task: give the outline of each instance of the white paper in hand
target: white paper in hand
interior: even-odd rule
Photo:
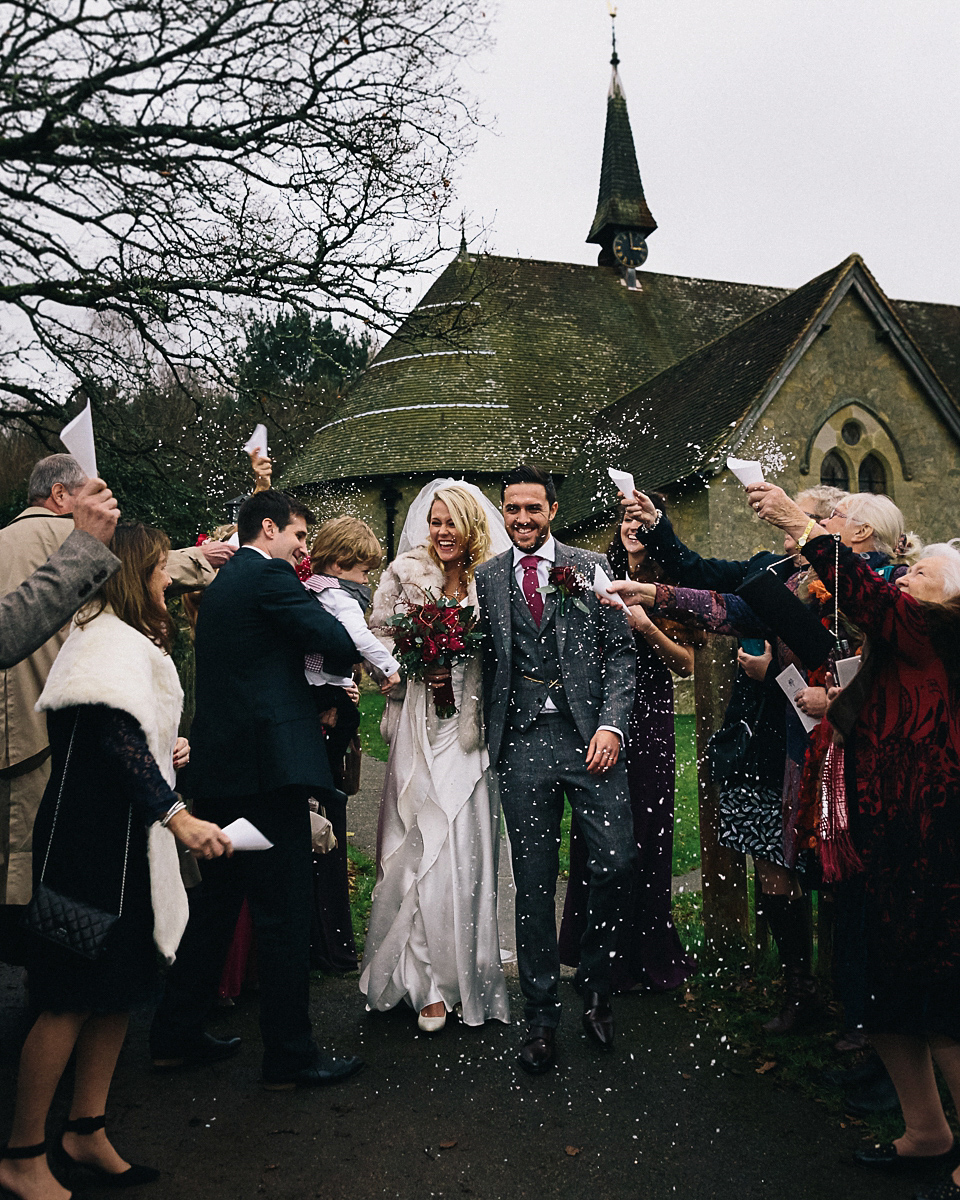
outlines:
[[[795,696],[809,686],[795,665],[791,664],[775,678],[792,705],[806,732],[811,732],[819,723],[820,719],[809,715],[800,710],[795,701]]]
[[[862,661],[861,657],[858,655],[839,660],[835,663],[837,681],[841,689],[845,687],[853,680],[860,668]]]
[[[60,438],[70,454],[75,458],[88,477],[92,479],[98,477],[94,439],[91,406],[89,400],[86,407],[61,430]]]
[[[272,848],[273,844],[247,819],[240,817],[221,830],[229,837],[235,851],[243,851],[264,850]]]
[[[599,563],[595,565],[595,572],[593,584],[595,594],[599,597],[604,597],[613,600],[627,612],[628,607],[621,597],[616,593],[609,591],[611,580],[606,574],[601,565]]]
[[[253,433],[243,448],[246,453],[251,454],[256,448],[265,457],[269,457],[268,451],[266,427],[262,424],[257,424]]]
[[[765,482],[761,464],[755,460],[742,460],[732,457],[727,457],[727,466],[734,474],[744,487],[754,484]]]
[[[627,499],[632,499],[635,490],[635,483],[632,474],[627,472],[621,471],[611,467],[607,467],[608,473],[613,483],[623,494]]]

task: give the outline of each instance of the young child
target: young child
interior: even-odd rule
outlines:
[[[313,572],[303,585],[315,593],[322,606],[344,626],[371,672],[383,677],[383,687],[399,682],[399,664],[367,626],[364,614],[371,601],[371,591],[368,581],[370,571],[380,565],[383,550],[371,528],[364,521],[351,517],[341,517],[324,522],[318,530],[310,555]],[[316,696],[319,711],[327,716],[328,748],[335,780],[339,777],[346,748],[359,726],[359,715],[356,705],[358,692],[353,678],[336,676],[324,671],[322,656],[309,654],[305,659],[305,673],[308,680],[317,689]],[[337,711],[332,723],[327,715],[332,708]]]
[[[320,525],[310,554],[314,572],[303,583],[326,609],[344,625],[368,667],[389,686],[399,681],[399,665],[365,624],[364,613],[370,602],[369,572],[380,564],[383,550],[370,527],[361,520],[343,516]],[[325,804],[338,844],[334,850],[314,857],[314,897],[311,942],[311,964],[319,970],[341,972],[357,969],[357,957],[352,930],[346,848],[346,803],[342,795]],[[325,673],[321,656],[309,655],[305,661],[305,674],[313,689],[327,738],[327,751],[335,784],[342,786],[344,755],[359,726],[358,690],[353,679]]]

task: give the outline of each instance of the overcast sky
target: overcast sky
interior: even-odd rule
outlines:
[[[660,228],[650,237],[647,270],[794,288],[855,252],[859,252],[890,297],[960,303],[960,3],[955,0],[620,0],[616,25],[620,65],[645,193]],[[610,65],[610,21],[605,0],[501,0],[492,25],[495,47],[467,67],[464,77],[496,130],[481,132],[477,149],[461,170],[460,197],[475,225],[486,225],[485,247],[495,253],[562,261],[595,263],[597,248],[584,244],[596,205]]]

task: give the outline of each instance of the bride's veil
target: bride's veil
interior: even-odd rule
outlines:
[[[476,499],[487,517],[490,533],[491,555],[497,555],[510,548],[512,544],[506,532],[501,513],[476,485],[451,478],[439,478],[428,483],[418,494],[410,506],[405,519],[397,547],[397,556],[428,542],[428,515],[435,493],[441,488],[453,486],[466,490]]]

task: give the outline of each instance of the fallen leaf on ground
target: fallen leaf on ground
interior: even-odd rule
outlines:
[[[457,1144],[457,1139],[446,1141],[439,1144],[441,1149],[449,1149],[454,1148]]]
[[[757,1074],[764,1074],[777,1066],[776,1061],[767,1061],[755,1070]]]
[[[565,1152],[567,1156],[575,1157],[581,1153],[581,1148],[570,1145],[565,1147]]]

